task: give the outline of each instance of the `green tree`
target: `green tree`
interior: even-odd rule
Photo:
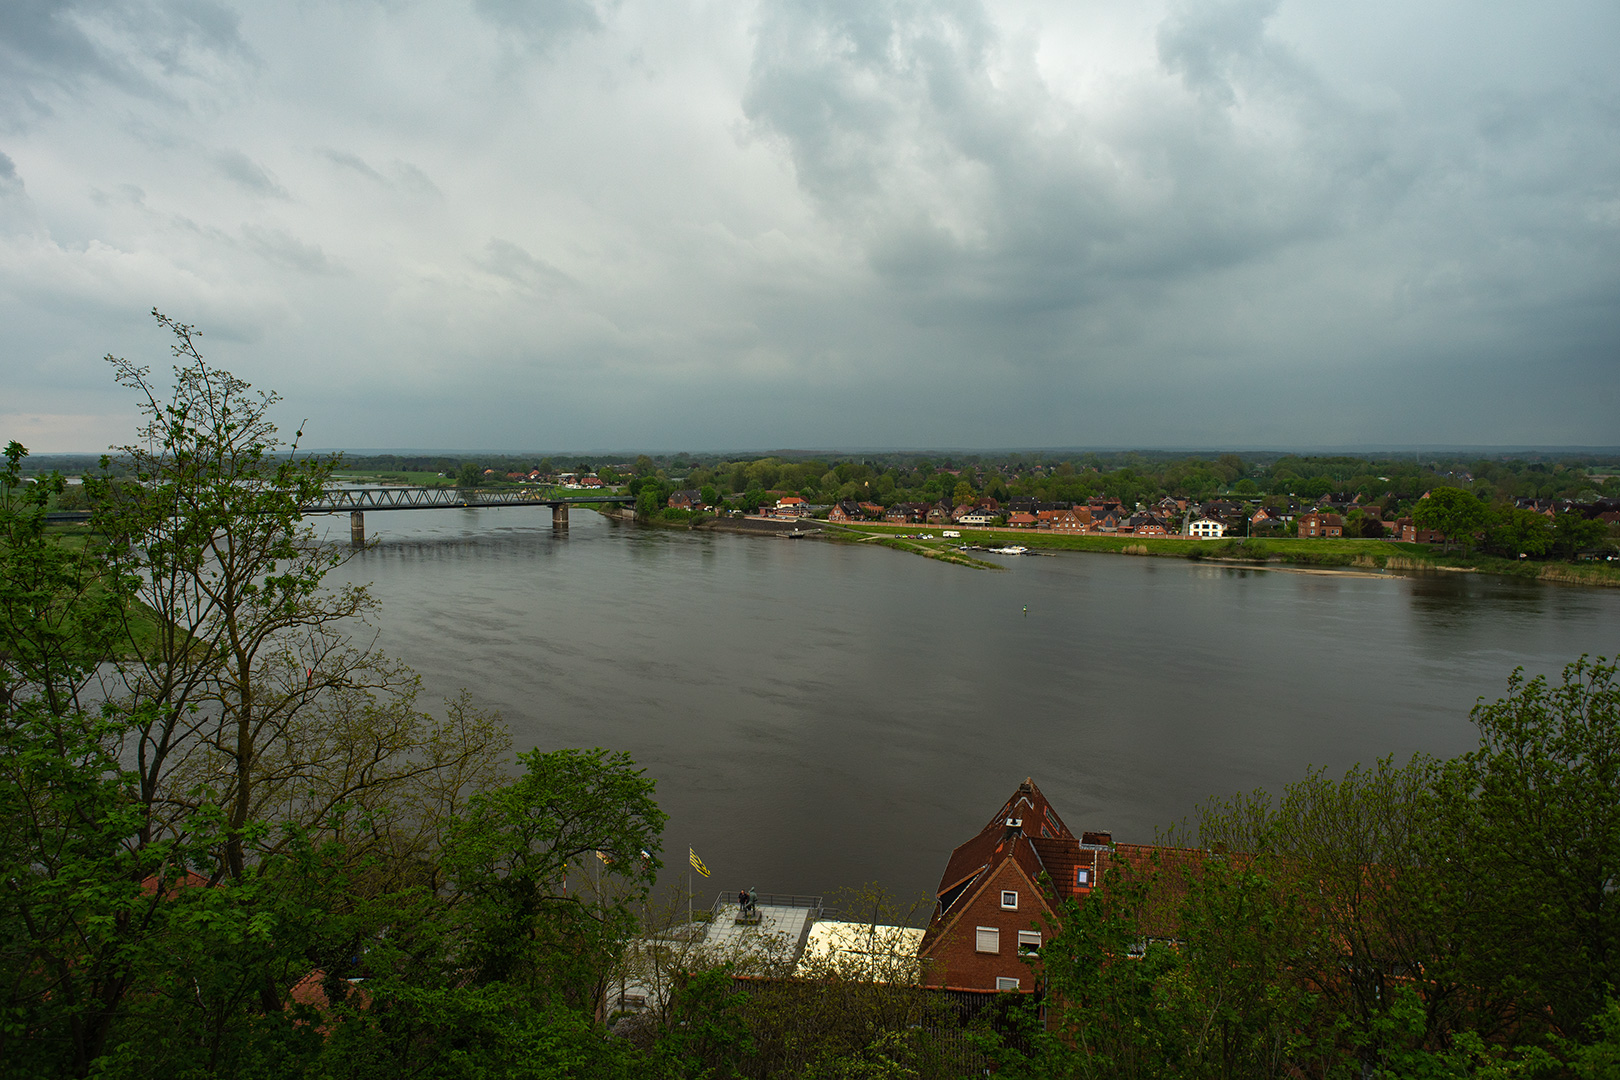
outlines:
[[[1445,859],[1446,896],[1458,934],[1455,959],[1464,984],[1486,988],[1500,1022],[1533,1031],[1544,1017],[1564,1037],[1580,1039],[1605,1007],[1607,994],[1620,984],[1620,805],[1620,695],[1615,664],[1601,658],[1568,664],[1557,684],[1515,670],[1504,698],[1476,706],[1471,717],[1480,731],[1481,748],[1449,763],[1437,796],[1444,815]]]
[[[1296,480],[1292,487],[1292,493],[1305,500],[1314,501],[1322,498],[1333,490],[1333,479],[1325,475],[1318,475],[1308,479]]]
[[[15,441],[6,447],[4,468],[0,470],[0,643],[0,720],[24,702],[34,702],[49,715],[66,716],[84,711],[81,694],[97,666],[119,650],[116,630],[122,595],[130,585],[104,575],[102,553],[94,542],[69,546],[47,532],[45,516],[53,496],[63,488],[62,478],[54,473],[36,480],[25,480],[20,470],[28,451]]]
[[[1464,1021],[1459,1010],[1460,990],[1445,951],[1451,928],[1434,917],[1441,889],[1434,872],[1434,838],[1444,832],[1429,795],[1439,763],[1420,755],[1401,768],[1385,757],[1370,768],[1355,766],[1337,781],[1314,769],[1275,798],[1262,791],[1204,803],[1197,815],[1199,845],[1209,850],[1251,853],[1291,902],[1305,904],[1322,936],[1273,974],[1293,992],[1304,986],[1319,994],[1327,1011],[1318,1022],[1342,1029],[1345,1054],[1353,1053],[1371,1069],[1392,1053],[1444,1046]],[[1413,990],[1424,1004],[1422,1025],[1393,1024],[1387,1014],[1398,985]]]
[[[457,488],[470,489],[475,488],[483,482],[483,470],[476,462],[463,462],[457,469],[455,480]]]
[[[447,836],[444,866],[461,912],[464,964],[480,983],[498,982],[518,987],[528,996],[557,995],[567,1007],[590,1014],[600,1003],[606,981],[638,923],[637,912],[645,902],[661,862],[655,857],[665,816],[653,799],[654,783],[625,755],[599,750],[531,751],[519,757],[525,773],[510,785],[477,795]]]
[[[470,792],[493,781],[507,741],[499,721],[459,702],[442,721],[414,709],[415,677],[346,639],[343,620],[368,607],[363,590],[324,590],[322,577],[343,555],[319,545],[301,521],[301,507],[322,491],[333,461],[306,457],[278,442],[267,412],[275,400],[201,361],[192,328],[158,317],[175,336],[177,365],[173,395],[161,398],[145,369],[114,359],[117,379],[140,392],[147,418],[140,440],[92,481],[94,531],[70,537],[44,530],[39,510],[56,482],[24,485],[18,475],[23,449],[14,445],[0,483],[0,617],[4,622],[0,740],[2,921],[16,947],[4,954],[8,1028],[18,1040],[58,1049],[66,1071],[84,1073],[135,1013],[150,1014],[173,959],[202,938],[172,916],[170,885],[195,870],[221,896],[246,897],[304,836],[316,835],[368,869],[356,887],[369,894],[414,876]],[[270,977],[261,963],[246,982],[245,1008],[279,1016],[291,981]],[[90,671],[113,658],[105,688],[90,709],[78,694]],[[268,899],[230,908],[262,931]],[[234,964],[233,948],[219,947],[214,960]],[[226,1014],[210,1006],[211,1025]]]
[[[1412,512],[1413,522],[1417,528],[1437,531],[1444,537],[1447,550],[1453,542],[1461,543],[1466,553],[1472,545],[1476,535],[1486,526],[1489,510],[1488,506],[1470,492],[1455,487],[1436,487],[1415,505]]]
[[[1504,505],[1494,510],[1488,525],[1483,546],[1492,553],[1512,558],[1522,555],[1537,557],[1547,554],[1553,547],[1553,523],[1543,515],[1531,510]]]
[[[146,420],[137,443],[123,447],[118,463],[130,482],[115,482],[109,461],[94,486],[93,530],[105,540],[103,578],[129,589],[116,621],[124,691],[116,707],[134,722],[117,753],[134,767],[146,816],[137,839],[143,844],[160,838],[208,805],[224,813],[220,855],[223,872],[238,879],[248,872],[247,829],[273,807],[315,829],[338,803],[361,804],[391,781],[435,775],[486,778],[505,751],[505,730],[469,709],[438,723],[413,710],[414,675],[371,649],[356,648],[346,634],[351,621],[372,606],[363,587],[325,588],[322,579],[350,553],[319,541],[302,519],[302,507],[320,497],[331,480],[336,458],[307,456],[280,440],[269,413],[279,399],[205,363],[196,346],[196,330],[153,312],[174,339],[174,387],[165,397],[146,368],[109,356],[118,382],[135,391]]]
[[[1589,519],[1575,510],[1558,514],[1553,523],[1554,549],[1557,554],[1565,558],[1573,558],[1582,551],[1596,547],[1603,542],[1607,535],[1607,525],[1599,518]]]
[[[1041,960],[1055,1014],[1046,1032],[1035,1035],[1027,1051],[1010,1045],[999,1052],[1001,1069],[1014,1075],[1129,1080],[1169,1075],[1180,1043],[1172,1017],[1162,1006],[1160,984],[1179,975],[1182,955],[1167,945],[1166,924],[1155,907],[1162,907],[1163,866],[1139,867],[1125,862],[1082,903],[1066,900],[1061,917],[1062,930],[1042,945]]]

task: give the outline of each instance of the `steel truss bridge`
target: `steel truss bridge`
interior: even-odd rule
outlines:
[[[357,545],[365,543],[364,513],[368,511],[458,508],[551,507],[553,527],[567,527],[569,506],[578,504],[633,503],[635,497],[626,495],[568,496],[542,495],[523,492],[499,492],[470,489],[416,487],[380,487],[376,488],[331,488],[318,500],[301,508],[307,514],[349,512],[351,519],[351,542]]]
[[[330,488],[319,498],[302,506],[299,510],[306,515],[348,512],[351,518],[351,540],[357,544],[364,544],[364,513],[370,511],[466,508],[551,507],[553,526],[568,526],[568,508],[573,505],[608,504],[634,504],[635,498],[629,495],[562,496],[521,492],[501,492],[470,489],[415,487]],[[47,521],[87,521],[90,516],[88,511],[48,513]]]
[[[416,487],[330,488],[320,499],[301,507],[304,514],[349,512],[351,517],[351,541],[357,545],[365,543],[364,516],[365,511],[437,509],[452,508],[492,508],[549,506],[552,510],[552,522],[555,527],[567,527],[569,506],[607,503],[634,504],[634,496],[627,495],[561,496],[523,492],[499,492],[470,489]]]

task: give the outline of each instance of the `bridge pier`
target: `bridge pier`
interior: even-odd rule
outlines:
[[[362,547],[366,544],[365,537],[364,516],[362,511],[356,510],[351,512],[351,545],[355,547]]]
[[[552,523],[554,528],[567,528],[569,523],[568,506],[565,504],[554,504],[552,508]]]

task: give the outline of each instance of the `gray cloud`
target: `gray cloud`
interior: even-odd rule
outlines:
[[[1158,35],[1165,64],[1210,98],[1171,102],[1142,92],[1112,116],[1095,116],[1044,86],[1028,56],[1007,55],[982,6],[966,2],[934,7],[899,3],[843,5],[815,1],[773,8],[761,31],[746,103],[757,129],[784,140],[802,184],[864,242],[876,270],[913,287],[941,290],[952,308],[967,297],[1022,315],[1032,308],[1086,303],[1116,290],[1229,266],[1334,228],[1348,210],[1339,178],[1352,162],[1385,154],[1361,116],[1345,115],[1330,138],[1316,125],[1326,107],[1286,52],[1264,43],[1265,5],[1236,4],[1216,18],[1172,20]],[[1272,130],[1252,133],[1230,111],[1235,85],[1267,98]],[[1011,77],[998,79],[993,67],[1014,64]]]
[[[78,404],[99,376],[84,359],[156,344],[140,315],[153,305],[205,327],[221,360],[333,423],[333,443],[710,446],[1143,443],[1611,441],[1620,366],[1620,87],[1608,44],[1620,39],[1620,12],[1593,0],[1531,11],[1376,0],[1347,8],[1239,0],[1096,7],[1038,0],[1016,9],[979,0],[823,0],[292,5],[90,0],[56,6],[29,0],[0,7],[0,204],[0,305],[9,392],[30,415],[116,412]],[[393,406],[373,422],[345,397],[386,382]]]
[[[524,289],[536,292],[550,292],[562,288],[572,287],[577,284],[572,277],[543,259],[538,258],[517,245],[498,238],[491,238],[482,255],[474,260],[475,265]]]
[[[421,196],[442,197],[443,193],[425,172],[409,162],[396,159],[389,164],[387,175],[372,166],[362,158],[350,152],[324,148],[316,151],[319,156],[342,168],[353,172],[385,188],[403,191],[409,194]]]
[[[240,18],[229,7],[206,0],[147,0],[138,3],[115,0],[11,0],[0,6],[0,122],[13,126],[33,122],[53,112],[53,97],[84,94],[97,82],[137,96],[164,97],[174,94],[173,80],[204,76],[214,59],[227,56],[237,62],[252,64],[256,59],[240,37]]]
[[[590,0],[474,0],[474,8],[482,16],[498,26],[522,32],[539,42],[549,42],[569,33],[601,29],[602,22],[595,3]]]
[[[348,152],[329,149],[318,150],[319,155],[336,165],[354,172],[385,187],[389,185],[389,180],[358,156]]]
[[[392,164],[391,170],[399,187],[412,194],[437,197],[442,197],[443,193],[440,189],[425,172],[408,162],[395,160]]]
[[[335,270],[319,245],[306,243],[282,229],[252,225],[243,226],[243,235],[250,247],[264,258],[305,274],[325,275]]]
[[[262,166],[237,149],[227,149],[215,155],[215,162],[223,175],[250,191],[260,195],[282,199],[289,198],[287,191],[269,175]]]

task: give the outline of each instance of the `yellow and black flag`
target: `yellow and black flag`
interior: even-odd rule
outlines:
[[[710,872],[699,857],[696,855],[695,850],[689,847],[689,860],[691,868],[706,878],[710,875]]]

